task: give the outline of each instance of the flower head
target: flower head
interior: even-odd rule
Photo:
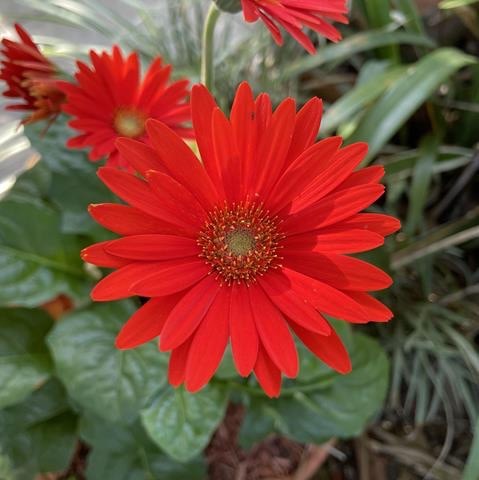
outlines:
[[[32,112],[24,118],[23,123],[31,123],[38,120],[55,118],[61,111],[61,105],[64,100],[64,94],[57,88],[57,68],[40,51],[29,35],[19,24],[15,24],[15,29],[21,41],[13,41],[6,38],[2,39],[2,49],[0,53],[2,57],[0,69],[0,78],[6,82],[8,88],[2,95],[11,98],[19,99],[20,103],[9,105],[6,109]]]
[[[279,395],[282,374],[292,378],[298,374],[298,358],[293,333],[317,356],[338,372],[347,373],[351,368],[348,353],[324,314],[355,323],[390,320],[392,312],[367,292],[389,287],[392,279],[377,267],[347,255],[382,246],[385,236],[399,229],[399,221],[386,215],[360,212],[383,194],[384,187],[378,183],[384,171],[380,165],[357,170],[368,149],[362,142],[341,148],[341,137],[332,137],[315,143],[321,116],[321,102],[314,97],[298,113],[293,99],[285,99],[273,112],[269,97],[262,93],[255,100],[248,84],[244,82],[239,88],[228,120],[203,85],[192,88],[193,123],[202,163],[170,127],[151,119],[145,124],[152,146],[125,138],[116,142],[122,156],[140,176],[106,167],[99,170],[100,179],[127,204],[92,204],[90,212],[99,223],[123,237],[96,244],[82,251],[83,260],[97,265],[117,269],[99,282],[91,293],[95,301],[109,301],[136,295],[150,298],[127,322],[116,339],[118,348],[131,348],[159,336],[159,349],[170,352],[169,379],[174,386],[184,383],[192,393],[206,384],[215,372],[229,341],[238,372],[245,377],[253,371],[268,396]]]
[[[278,45],[282,45],[283,41],[282,33],[278,25],[282,27],[306,49],[309,53],[314,54],[316,50],[311,40],[301,29],[306,26],[332,41],[336,42],[341,39],[340,32],[328,22],[333,21],[344,23],[349,23],[346,15],[348,11],[345,0],[241,0],[244,17],[246,22],[254,22],[261,19],[269,30]]]
[[[149,67],[143,79],[140,78],[140,67],[138,55],[134,52],[125,58],[119,47],[114,46],[111,54],[104,52],[100,54],[90,51],[91,67],[82,62],[77,62],[78,70],[75,76],[77,84],[62,82],[60,86],[67,96],[67,101],[63,107],[64,111],[76,118],[68,122],[70,126],[82,133],[68,141],[68,146],[74,148],[92,147],[88,156],[93,162],[108,156],[108,165],[127,167],[121,163],[115,141],[118,137],[127,137],[146,141],[145,121],[149,118],[161,120],[177,133],[186,137],[191,136],[191,130],[183,125],[191,118],[188,96],[188,79],[170,83],[171,65],[163,65],[161,57],[156,58]]]

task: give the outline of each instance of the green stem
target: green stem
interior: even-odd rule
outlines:
[[[220,14],[220,10],[216,6],[214,2],[212,2],[206,17],[204,26],[202,44],[201,76],[201,82],[211,91],[213,87],[214,79],[214,34],[215,26]]]
[[[15,257],[25,261],[34,263],[40,266],[51,268],[72,275],[79,277],[84,278],[85,274],[81,268],[75,268],[55,260],[32,253],[19,250],[15,248],[3,245],[0,245],[0,254],[4,252],[13,257]]]

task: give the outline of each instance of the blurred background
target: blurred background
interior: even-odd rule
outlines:
[[[248,78],[256,93],[267,90],[275,101],[291,94],[301,103],[315,95],[322,98],[326,106],[320,136],[339,134],[348,142],[367,141],[371,148],[367,162],[385,165],[387,192],[379,208],[402,219],[403,229],[382,248],[367,257],[391,272],[396,282],[383,298],[397,316],[389,325],[360,327],[381,342],[391,362],[387,397],[381,412],[366,432],[348,441],[331,440],[326,446],[299,443],[277,436],[239,455],[228,439],[209,445],[209,455],[217,459],[217,470],[211,470],[211,479],[223,480],[221,465],[248,462],[248,475],[237,479],[398,480],[428,479],[449,480],[479,480],[479,352],[479,66],[479,1],[469,0],[353,0],[350,25],[341,27],[344,40],[336,45],[319,40],[318,54],[309,57],[289,38],[284,48],[276,48],[263,25],[243,23],[241,15],[222,15],[217,35],[216,95],[227,110],[238,82]],[[158,53],[175,66],[175,75],[198,81],[201,31],[207,0],[0,0],[1,34],[11,34],[14,21],[22,22],[46,52],[68,72],[73,72],[75,58],[83,58],[91,48],[109,48],[113,42],[140,53],[145,63]],[[39,157],[17,126],[18,118],[0,111],[0,195],[12,186],[18,173],[33,166]],[[85,452],[79,451],[76,466],[67,475],[50,478],[82,478]],[[237,412],[232,411],[223,429],[234,431]],[[171,478],[145,475],[134,478]]]

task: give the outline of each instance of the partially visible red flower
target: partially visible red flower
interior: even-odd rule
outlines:
[[[245,21],[254,22],[261,19],[269,30],[278,45],[282,45],[283,39],[278,23],[282,27],[306,49],[309,53],[314,54],[316,50],[310,38],[302,31],[303,27],[308,27],[330,40],[336,42],[342,38],[340,32],[329,23],[333,21],[348,24],[346,0],[241,0]]]
[[[20,39],[18,42],[3,38],[1,52],[2,58],[0,69],[0,78],[6,82],[8,88],[2,95],[11,98],[20,99],[21,102],[5,107],[10,110],[18,110],[31,112],[21,123],[31,123],[38,120],[47,119],[53,120],[60,112],[65,97],[56,85],[58,72],[56,66],[42,54],[27,32],[19,25],[15,23],[15,28]]]
[[[263,93],[255,99],[247,82],[240,85],[228,120],[204,86],[194,86],[192,93],[193,124],[202,162],[173,130],[161,122],[150,120],[145,125],[152,146],[124,137],[117,142],[120,153],[138,175],[106,167],[99,170],[100,179],[127,204],[91,205],[90,214],[103,226],[123,237],[93,245],[82,251],[82,259],[95,265],[117,269],[98,283],[91,294],[95,301],[110,301],[137,295],[151,298],[126,323],[115,341],[119,348],[132,348],[160,335],[159,349],[170,352],[169,381],[174,387],[184,383],[191,393],[203,387],[215,373],[229,340],[239,375],[247,376],[253,371],[268,396],[279,396],[282,374],[293,379],[298,373],[298,357],[292,333],[325,363],[342,374],[352,370],[346,349],[323,313],[352,323],[383,322],[392,318],[392,312],[367,292],[389,288],[392,280],[383,270],[349,255],[382,246],[385,236],[399,229],[399,221],[383,214],[361,212],[383,194],[385,188],[379,182],[385,170],[380,165],[357,170],[367,151],[367,144],[359,143],[341,148],[342,139],[338,136],[315,142],[322,111],[321,102],[315,97],[297,113],[294,100],[288,97],[273,112],[269,97]]]
[[[185,137],[191,137],[191,130],[183,124],[191,118],[189,99],[188,80],[170,82],[171,66],[162,64],[160,56],[152,62],[143,79],[140,78],[140,66],[138,54],[134,53],[125,58],[118,46],[114,46],[111,54],[104,52],[98,55],[95,51],[90,51],[91,67],[82,62],[77,62],[78,71],[75,75],[78,84],[63,82],[59,84],[67,96],[67,101],[63,108],[65,112],[75,117],[68,125],[80,131],[80,135],[69,140],[68,146],[74,148],[91,147],[89,158],[93,161],[97,161],[104,157],[108,157],[107,165],[127,167],[121,161],[114,141],[119,137],[127,137],[146,141],[145,121],[149,118],[161,120],[178,134]]]

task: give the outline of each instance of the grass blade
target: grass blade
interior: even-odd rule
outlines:
[[[361,140],[369,143],[368,161],[373,158],[397,132],[417,109],[436,91],[438,87],[460,68],[478,62],[475,58],[452,48],[443,48],[432,52],[409,68],[406,75],[397,80],[387,93],[383,96],[365,116],[348,142],[352,142]]]

